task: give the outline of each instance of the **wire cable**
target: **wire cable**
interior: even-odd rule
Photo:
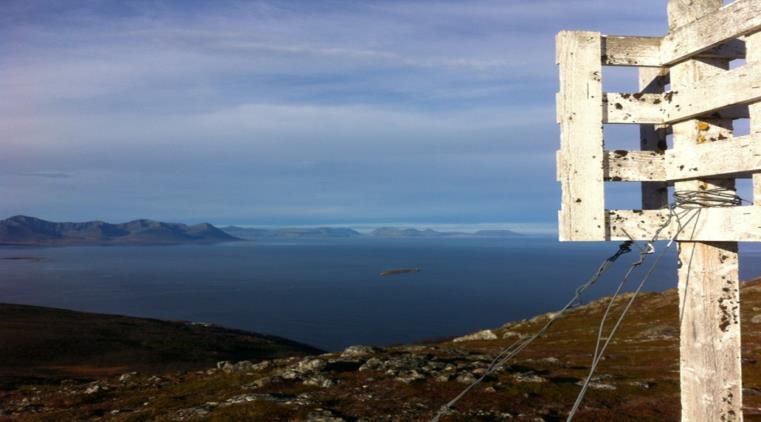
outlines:
[[[612,255],[604,260],[592,276],[585,283],[578,287],[572,299],[559,311],[552,316],[539,331],[532,336],[526,339],[518,339],[509,346],[503,349],[492,361],[483,375],[470,384],[459,394],[446,404],[441,407],[438,412],[431,421],[438,422],[442,416],[450,412],[451,408],[463,397],[470,391],[495,371],[531,344],[531,343],[544,334],[564,312],[578,304],[583,293],[597,282],[601,276],[605,274],[612,264],[616,262],[622,255],[631,252],[631,246],[633,242],[627,241],[620,245],[617,251]]]

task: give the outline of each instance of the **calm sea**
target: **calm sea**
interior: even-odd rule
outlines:
[[[616,243],[562,244],[550,238],[513,239],[381,240],[369,239],[257,242],[245,242],[208,246],[134,247],[79,247],[19,249],[0,249],[0,257],[23,256],[41,257],[41,261],[0,260],[0,302],[39,305],[87,311],[210,323],[291,338],[328,350],[337,350],[353,344],[387,345],[462,334],[559,308],[570,298],[576,287],[591,275],[601,260],[615,251]],[[647,290],[662,290],[675,287],[675,253],[670,251],[647,286]],[[584,298],[590,300],[611,292],[617,279],[635,256],[630,254]],[[761,274],[761,249],[742,248],[741,269],[744,280]],[[395,267],[421,267],[421,273],[381,278],[378,272]]]

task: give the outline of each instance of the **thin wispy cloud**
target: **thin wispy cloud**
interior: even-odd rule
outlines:
[[[0,22],[0,93],[0,166],[17,175],[2,189],[15,192],[14,200],[0,204],[0,214],[28,213],[69,220],[92,218],[123,220],[138,217],[251,224],[389,221],[456,223],[521,222],[553,224],[557,201],[553,162],[557,141],[553,101],[557,87],[553,35],[562,28],[594,29],[609,33],[657,34],[665,31],[665,10],[660,0],[611,4],[599,0],[360,1],[101,1],[4,1]],[[66,198],[54,197],[53,175],[69,175]]]

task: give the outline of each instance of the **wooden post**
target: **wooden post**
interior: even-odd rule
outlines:
[[[745,41],[746,45],[746,59],[748,62],[757,61],[761,61],[761,32],[757,32],[746,37]],[[761,135],[761,102],[749,105],[750,129],[750,134]],[[761,205],[761,173],[753,173],[753,201],[754,205]]]
[[[642,182],[641,193],[642,191],[642,209],[662,209],[668,207],[669,202],[668,195],[668,183],[664,182]],[[667,149],[666,140],[666,127],[662,125],[644,124],[640,126],[640,149],[644,151],[656,151],[663,152]],[[666,80],[666,69],[658,67],[641,67],[639,70],[639,81],[640,93],[661,93],[665,92]]]
[[[679,268],[678,272],[680,325],[680,373],[682,421],[742,421],[742,388],[739,301],[739,268],[736,242],[683,242],[679,243]],[[713,135],[722,140],[717,142],[732,142],[732,120],[688,120],[673,125],[674,152],[678,155],[682,151],[688,150]],[[672,66],[670,70],[671,89],[675,91],[695,85],[702,79],[722,73],[728,69],[728,61],[720,59],[690,59]],[[669,0],[669,28],[680,27],[722,7],[723,0]],[[675,190],[692,190],[715,187],[734,188],[734,179],[716,179],[711,180],[675,182]]]
[[[596,32],[575,32],[563,31],[557,35],[557,62],[560,67],[560,90],[557,97],[557,113],[561,137],[561,148],[558,156],[560,160],[558,175],[562,188],[562,204],[559,216],[559,231],[561,239],[584,238],[590,240],[603,237],[606,231],[603,174],[602,160],[603,156],[603,129],[601,123],[603,119],[602,70],[602,43],[601,34]]]

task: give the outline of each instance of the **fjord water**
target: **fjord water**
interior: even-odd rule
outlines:
[[[553,238],[502,239],[355,239],[296,241],[240,242],[206,246],[123,247],[88,247],[0,249],[0,257],[29,256],[43,260],[0,260],[0,302],[39,305],[86,311],[210,323],[286,337],[328,350],[337,350],[353,344],[384,345],[459,335],[560,308],[571,296],[576,288],[593,273],[600,261],[615,251],[617,243],[561,244]],[[662,290],[675,287],[676,252],[668,251],[645,290]],[[627,265],[637,257],[633,253],[626,256],[583,299],[587,301],[610,293]],[[761,275],[761,250],[745,247],[741,256],[742,279]],[[401,267],[421,268],[423,272],[380,278],[381,270]],[[636,273],[629,285],[637,284],[645,269]]]

